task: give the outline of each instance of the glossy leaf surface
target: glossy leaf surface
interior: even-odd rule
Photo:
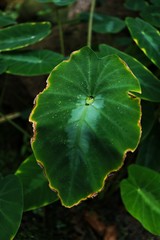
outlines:
[[[47,36],[51,31],[51,24],[47,22],[44,22],[40,23],[26,23],[18,24],[14,26],[8,27],[4,29],[0,29],[0,51],[8,51],[20,48],[25,47],[32,44],[37,42],[41,40]]]
[[[0,57],[5,63],[7,67],[7,68],[6,72],[12,74],[26,76],[32,76],[46,74],[50,73],[53,68],[65,58],[61,55],[52,51],[48,50],[34,50],[32,51],[25,51],[20,53],[16,52],[12,53],[4,53],[0,55]]]
[[[160,68],[160,32],[150,24],[138,18],[127,18],[126,21],[126,23],[131,34],[133,39],[136,43],[151,61]]]
[[[35,0],[43,3],[53,3],[59,6],[66,6],[75,2],[77,0]]]
[[[140,221],[144,228],[145,228],[152,233],[158,235],[160,235],[160,220],[159,222],[160,216],[160,174],[155,171],[151,170],[151,169],[136,165],[131,165],[128,170],[129,174],[129,175],[128,179],[122,180],[121,185],[121,193],[122,199],[126,208],[130,214],[134,216],[134,218],[135,218]]]
[[[16,21],[5,13],[5,12],[0,11],[0,27],[2,27],[14,24],[16,23]]]
[[[38,96],[35,107],[31,114],[30,119],[34,125],[34,136],[32,140],[32,147],[37,160],[44,168],[51,188],[57,190],[63,205],[70,207],[100,191],[104,185],[104,181],[109,173],[121,167],[126,152],[135,149],[138,143],[140,135],[140,128],[139,124],[140,118],[140,112],[139,99],[135,97],[133,92],[140,92],[140,88],[137,80],[123,61],[116,56],[112,56],[100,59],[97,56],[91,49],[85,47],[80,50],[72,54],[70,59],[59,64],[52,72],[48,79],[48,83],[46,89]]]
[[[139,149],[137,158],[136,163],[140,165],[148,167],[157,171],[158,172],[160,172],[160,123],[158,122],[157,121],[149,134],[146,138],[141,144]]]
[[[15,174],[19,177],[21,181],[23,186],[24,202],[24,211],[32,210],[41,207],[45,206],[57,200],[57,194],[50,189],[48,185],[48,182],[44,175],[43,170],[38,165],[34,156],[35,155],[32,155],[29,157],[23,162],[22,163],[18,169]]]
[[[17,177],[13,175],[10,175],[2,179],[0,179],[0,238],[4,240],[6,240],[13,239],[16,234],[20,224],[22,216],[23,208],[23,204],[22,187],[18,177]]]
[[[114,48],[104,44],[101,44],[99,47],[99,51],[98,56],[102,57],[107,56],[112,54],[116,54],[124,60],[127,64],[134,74],[138,79],[140,83],[142,91],[142,93],[140,96],[142,99],[151,101],[156,102],[160,102],[160,80],[159,80],[143,65],[136,59]]]

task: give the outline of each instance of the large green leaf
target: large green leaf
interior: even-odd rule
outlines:
[[[139,220],[144,227],[153,234],[160,235],[160,179],[160,174],[150,169],[136,165],[131,165],[128,170],[129,174],[129,175],[128,179],[122,180],[121,185],[121,193],[122,199],[126,208],[130,214],[134,216],[137,220]]]
[[[23,202],[22,187],[20,182],[17,176],[11,175],[8,176],[2,179],[0,179],[0,239],[5,240],[13,239],[16,234],[20,224],[22,216],[23,208]]]
[[[133,92],[140,92],[140,88],[137,80],[124,62],[116,56],[111,56],[100,59],[97,56],[90,48],[86,47],[72,54],[70,59],[59,64],[52,72],[48,79],[48,83],[46,89],[38,96],[35,107],[31,114],[30,119],[34,127],[34,136],[32,140],[32,147],[37,160],[44,168],[51,187],[57,191],[64,206],[72,206],[100,191],[103,188],[105,180],[110,172],[119,169],[123,163],[124,157],[127,151],[134,151],[137,146],[140,136],[140,128],[139,124],[140,118],[140,110],[139,99],[135,97]]]
[[[36,0],[36,1],[44,3],[53,3],[59,6],[66,6],[75,2],[77,0]]]
[[[16,23],[16,21],[4,12],[0,11],[0,27],[2,27],[14,24]]]
[[[160,68],[160,33],[158,30],[148,23],[138,18],[127,18],[126,21],[126,23],[133,39],[136,43],[151,61]]]
[[[57,200],[57,195],[55,192],[51,191],[48,185],[48,182],[44,175],[42,170],[38,165],[35,159],[34,155],[32,155],[29,157],[23,162],[22,163],[18,169],[15,174],[19,177],[21,181],[23,186],[24,202],[24,211],[32,210],[40,207],[45,206]]]
[[[153,169],[159,172],[160,172],[160,123],[158,122],[156,122],[151,132],[141,144],[139,149],[138,154],[136,161],[136,163]]]
[[[51,24],[48,22],[42,22],[40,23],[26,23],[18,24],[14,26],[8,27],[4,29],[0,29],[0,51],[9,51],[15,49],[22,48],[37,42],[41,40],[47,36],[51,31]]]
[[[35,50],[33,51],[29,51],[9,53],[4,53],[0,55],[0,59],[2,59],[5,63],[7,67],[7,68],[6,72],[12,74],[27,76],[32,76],[46,74],[50,73],[53,68],[65,58],[61,55],[52,51],[48,50]]]
[[[160,80],[159,80],[143,65],[136,59],[130,56],[125,53],[118,50],[114,48],[104,44],[101,44],[99,47],[99,51],[98,56],[102,57],[107,56],[112,54],[116,54],[124,60],[127,64],[138,79],[140,83],[142,91],[142,93],[140,96],[142,99],[151,101],[156,102],[160,102]]]

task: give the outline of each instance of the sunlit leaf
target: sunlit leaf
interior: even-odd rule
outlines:
[[[51,31],[51,24],[47,22],[43,22],[41,23],[26,23],[18,24],[14,26],[8,27],[4,29],[0,29],[0,51],[9,51],[15,49],[22,48],[37,42],[41,40],[47,36]]]
[[[30,121],[33,122],[34,130],[34,135],[32,141],[32,147],[37,160],[44,168],[51,188],[57,190],[63,205],[70,207],[102,190],[106,178],[111,171],[119,169],[123,163],[124,157],[127,151],[134,151],[137,146],[140,136],[140,128],[139,124],[140,118],[140,108],[139,99],[134,96],[134,92],[140,92],[138,81],[124,62],[116,56],[111,56],[100,59],[90,48],[86,47],[72,54],[70,59],[59,64],[52,72],[47,81],[47,88],[37,98],[36,105],[30,116]]]
[[[133,39],[136,43],[151,61],[160,68],[160,33],[158,30],[148,23],[138,18],[127,18],[126,21],[126,23],[128,27]]]
[[[160,216],[160,174],[155,171],[151,170],[151,169],[136,165],[131,165],[128,170],[129,174],[129,175],[128,179],[122,180],[121,185],[121,193],[122,199],[126,208],[131,215],[139,221],[140,221],[144,228],[145,228],[152,233],[156,235],[160,235],[160,220],[159,222]]]
[[[2,179],[0,179],[0,239],[6,240],[13,239],[17,232],[18,228],[19,228],[22,216],[23,208],[23,204],[22,187],[20,182],[17,176],[11,175],[8,176]]]
[[[110,45],[101,44],[99,47],[99,51],[98,56],[102,57],[107,56],[112,54],[116,54],[124,60],[130,68],[134,74],[138,79],[140,83],[142,91],[142,94],[139,96],[143,99],[155,102],[160,102],[160,80],[159,80],[143,65],[136,59],[130,56],[125,53],[118,50],[114,48],[109,46]]]
[[[48,50],[36,50],[32,51],[17,52],[11,53],[4,53],[0,55],[0,59],[3,59],[7,67],[7,68],[6,72],[12,74],[20,75],[25,76],[32,76],[46,74],[50,73],[52,69],[64,59],[65,58],[61,55],[52,51]]]
[[[48,185],[48,182],[44,175],[43,170],[38,165],[34,156],[35,155],[32,155],[29,157],[23,162],[22,163],[18,169],[15,174],[19,177],[21,181],[23,186],[24,202],[24,211],[32,210],[41,207],[45,206],[57,200],[57,195],[55,192],[51,191]]]

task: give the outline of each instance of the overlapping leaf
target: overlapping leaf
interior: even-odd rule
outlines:
[[[155,102],[160,102],[160,80],[159,80],[143,65],[136,59],[130,56],[125,53],[118,50],[114,48],[104,44],[101,44],[99,47],[99,51],[98,56],[102,57],[107,56],[112,54],[116,54],[124,60],[127,64],[138,79],[140,83],[142,91],[141,95],[139,96],[143,99]]]
[[[41,40],[47,36],[51,31],[51,24],[48,22],[44,22],[40,23],[26,23],[18,24],[14,26],[8,27],[4,29],[0,29],[0,51],[7,51],[16,49],[28,46]]]
[[[34,136],[32,140],[32,147],[37,160],[44,168],[51,187],[57,191],[61,199],[63,205],[70,207],[89,197],[98,192],[103,188],[105,179],[110,172],[118,169],[122,165],[124,157],[127,151],[133,151],[137,146],[140,136],[140,128],[139,124],[140,118],[140,108],[139,99],[134,96],[134,92],[140,93],[140,89],[138,81],[124,62],[119,58],[115,56],[111,56],[100,59],[96,55],[91,49],[85,47],[80,50],[72,54],[70,59],[59,64],[52,72],[48,79],[48,83],[46,89],[38,96],[35,107],[31,114],[30,119],[33,123],[34,129]]]
[[[150,24],[138,18],[127,18],[126,21],[126,23],[128,27],[133,39],[136,43],[151,61],[160,68],[160,32]]]
[[[0,178],[0,238],[4,240],[6,240],[13,239],[16,234],[20,224],[22,216],[23,208],[23,202],[22,187],[20,182],[17,176],[11,175],[10,175],[1,180]]]
[[[53,68],[65,58],[61,55],[52,51],[48,50],[32,50],[34,51],[29,51],[9,53],[4,53],[0,55],[0,59],[2,59],[5,64],[7,68],[6,72],[12,74],[20,75],[25,76],[32,76],[46,74],[50,73]]]
[[[32,210],[40,207],[45,206],[57,200],[57,195],[55,192],[51,191],[48,185],[48,182],[44,175],[42,170],[38,165],[35,159],[34,155],[32,155],[26,159],[20,166],[16,172],[15,174],[19,177],[21,181],[23,186],[24,204],[24,211]]]
[[[138,220],[139,220],[144,227],[145,228],[152,233],[158,235],[160,235],[160,223],[159,218],[160,220],[160,174],[155,171],[151,170],[151,169],[136,165],[131,165],[128,170],[129,174],[129,175],[128,179],[122,180],[121,185],[121,196],[126,208],[129,212],[131,214]]]

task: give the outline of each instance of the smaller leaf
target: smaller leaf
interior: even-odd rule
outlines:
[[[140,221],[144,228],[145,228],[153,234],[158,235],[160,235],[160,220],[159,222],[160,216],[160,174],[155,171],[151,170],[151,169],[136,165],[130,165],[128,171],[129,174],[128,179],[122,180],[120,186],[121,192],[121,196],[124,204],[129,213],[139,221]]]
[[[124,6],[128,9],[132,10],[133,11],[139,11],[143,9],[144,7],[148,5],[148,3],[144,0],[133,0],[135,1],[131,0],[126,0]]]
[[[5,12],[0,11],[0,27],[2,27],[14,24],[16,23],[16,21],[5,13]]]
[[[145,7],[142,11],[140,15],[143,19],[156,27],[160,27],[160,6],[147,6],[149,7]]]
[[[48,185],[48,182],[44,175],[42,170],[38,165],[34,156],[35,155],[32,155],[29,157],[23,162],[22,163],[18,169],[15,174],[19,177],[21,181],[23,186],[24,198],[24,211],[32,210],[40,207],[45,206],[57,200],[57,195],[55,192],[51,191]]]
[[[22,187],[20,182],[17,176],[11,175],[8,176],[2,179],[0,179],[0,238],[4,240],[6,240],[13,239],[16,234],[20,224],[22,216],[23,208],[23,204]]]
[[[34,76],[39,75],[46,74],[50,73],[52,69],[64,59],[65,58],[61,55],[52,51],[48,50],[35,50],[33,51],[26,51],[19,53],[20,52],[8,53],[4,53],[0,55],[0,57],[5,63],[7,67],[6,73],[12,74],[24,76]]]
[[[150,24],[138,18],[127,18],[126,21],[126,23],[133,39],[136,43],[151,61],[160,68],[160,32]]]
[[[28,23],[16,24],[18,25],[8,27],[4,29],[0,29],[0,51],[8,51],[20,48],[25,47],[42,40],[44,38],[51,32],[51,24],[48,22],[43,22],[39,23]]]
[[[156,122],[153,128],[150,133],[145,140],[141,143],[138,154],[137,158],[136,163],[143,166],[148,167],[157,171],[160,172],[160,161],[159,163],[160,157],[160,143],[159,139],[160,133],[160,123]]]

